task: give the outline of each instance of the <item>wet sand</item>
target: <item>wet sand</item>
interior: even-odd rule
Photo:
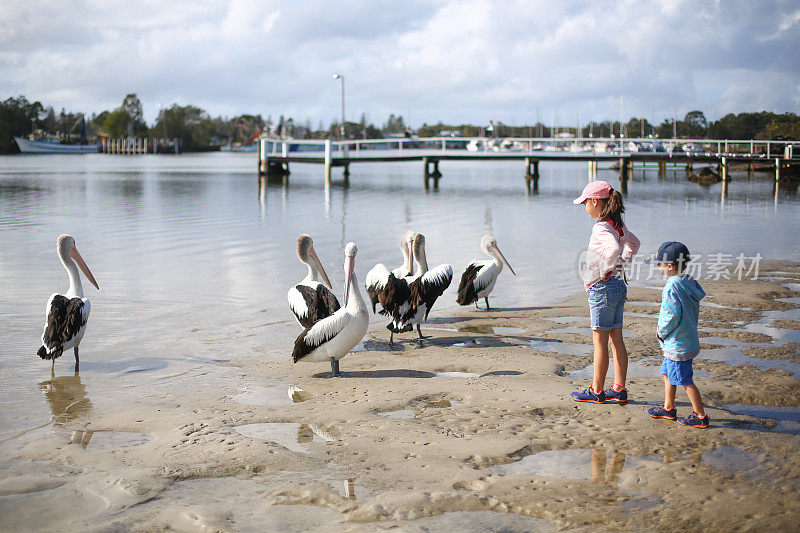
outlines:
[[[482,311],[464,307],[445,317],[433,312],[422,347],[406,333],[393,350],[387,345],[388,331],[373,323],[362,347],[342,360],[343,379],[329,378],[328,364],[293,364],[286,358],[229,355],[225,371],[242,379],[166,381],[158,392],[118,406],[90,400],[79,375],[60,375],[41,384],[42,395],[53,411],[53,422],[0,442],[0,529],[61,530],[77,526],[94,530],[234,531],[238,530],[399,531],[453,530],[552,531],[562,528],[671,531],[681,528],[783,530],[794,528],[800,518],[800,459],[795,451],[800,440],[800,373],[798,336],[800,264],[773,261],[761,269],[770,280],[701,282],[709,296],[701,311],[703,354],[695,361],[696,379],[713,426],[703,431],[649,418],[645,410],[663,400],[659,350],[654,334],[660,290],[631,286],[626,311],[626,343],[631,356],[629,387],[632,399],[627,406],[576,404],[567,395],[588,383],[586,368],[592,361],[586,298],[581,294],[553,306]],[[679,417],[692,410],[682,390],[678,392]]]

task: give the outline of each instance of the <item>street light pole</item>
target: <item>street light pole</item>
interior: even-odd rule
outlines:
[[[333,79],[341,79],[341,124],[340,131],[342,140],[345,140],[346,129],[345,128],[345,80],[343,75],[337,73],[333,75]]]

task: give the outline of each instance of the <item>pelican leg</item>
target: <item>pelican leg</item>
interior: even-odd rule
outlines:
[[[421,340],[427,337],[422,335],[421,331],[420,324],[417,324],[417,330],[419,337],[420,341]]]
[[[341,374],[339,368],[339,361],[332,357],[330,359],[331,363],[332,377],[341,377]]]
[[[390,346],[394,346],[393,341],[393,334],[394,332],[390,330],[390,338],[389,342]]]
[[[476,309],[480,309],[478,304],[478,300],[476,299],[474,303],[475,303],[475,305]]]
[[[79,353],[77,345],[74,349],[75,361],[75,372],[78,372],[79,370]]]
[[[488,296],[485,297],[486,306],[486,310],[489,310],[490,308],[489,303]]]
[[[55,358],[52,359],[51,370],[51,378],[54,378],[54,368]]]

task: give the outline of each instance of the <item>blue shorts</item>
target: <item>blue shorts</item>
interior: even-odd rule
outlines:
[[[674,361],[665,357],[661,366],[661,374],[667,376],[670,385],[693,385],[693,375],[692,360],[680,361]]]
[[[617,277],[612,277],[605,281],[599,281],[588,288],[588,298],[590,310],[590,325],[592,330],[607,331],[617,328],[623,328],[623,310],[627,292],[627,288],[623,280]]]

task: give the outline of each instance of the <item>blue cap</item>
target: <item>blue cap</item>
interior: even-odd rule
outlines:
[[[688,248],[683,243],[676,241],[670,241],[668,242],[664,242],[659,248],[655,256],[651,259],[645,259],[646,263],[654,262],[658,263],[681,264],[688,263],[691,259]]]

